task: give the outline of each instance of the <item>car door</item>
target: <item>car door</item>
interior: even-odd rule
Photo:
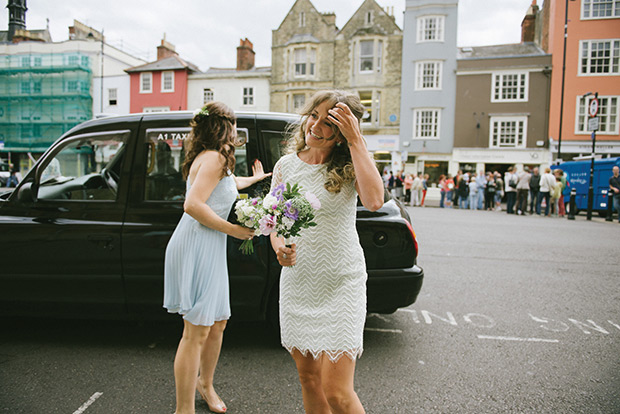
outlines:
[[[91,315],[125,312],[125,306],[121,272],[121,235],[127,184],[121,177],[127,156],[131,156],[130,144],[131,128],[79,134],[66,138],[43,157],[2,210],[2,237],[10,241],[2,252],[0,261],[2,265],[0,299],[3,304],[14,304],[16,310],[27,314],[81,312]]]
[[[186,185],[181,173],[182,164],[184,159],[183,142],[190,132],[189,119],[162,119],[146,121],[140,128],[139,141],[133,166],[132,181],[123,236],[123,254],[124,280],[130,312],[153,316],[160,315],[166,311],[162,308],[163,296],[163,275],[166,246],[183,213],[183,205]],[[228,256],[232,310],[235,317],[256,319],[263,303],[263,292],[265,288],[265,263],[266,241],[255,241],[255,253],[251,256],[242,256],[238,250],[241,241],[228,237]],[[248,163],[256,158],[256,134],[253,118],[238,118],[238,134],[248,142],[236,151],[236,175],[247,175],[252,170]],[[249,188],[243,194],[251,194],[255,189]]]

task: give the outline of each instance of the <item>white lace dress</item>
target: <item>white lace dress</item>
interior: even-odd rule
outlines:
[[[315,219],[317,226],[302,230],[300,236],[290,240],[297,245],[297,262],[294,267],[283,267],[280,283],[280,317],[282,345],[291,353],[295,348],[305,356],[310,353],[315,359],[324,354],[334,363],[344,354],[352,359],[361,356],[363,349],[363,333],[366,311],[366,282],[367,276],[364,256],[356,229],[356,213],[357,193],[353,182],[345,186],[338,194],[328,192],[324,187],[326,169],[324,165],[311,165],[304,162],[294,153],[281,158],[274,168],[272,188],[281,183],[300,184],[303,192],[310,191],[320,199],[321,207],[317,212]]]

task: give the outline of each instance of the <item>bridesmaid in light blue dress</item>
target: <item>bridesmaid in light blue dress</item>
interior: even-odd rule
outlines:
[[[212,412],[226,413],[226,406],[214,390],[213,378],[221,347],[224,329],[230,316],[229,291],[226,251],[227,245],[227,235],[244,240],[253,238],[254,230],[230,223],[226,219],[239,191],[267,177],[260,162],[254,162],[252,177],[237,177],[233,175],[235,161],[234,146],[238,144],[235,113],[223,103],[209,102],[191,121],[192,131],[186,147],[186,156],[183,166],[183,172],[187,185],[184,213],[170,240],[166,250],[164,280],[164,307],[170,312],[182,314],[184,321],[184,332],[175,356],[174,367],[176,394],[176,414],[195,414],[195,394],[196,388]]]

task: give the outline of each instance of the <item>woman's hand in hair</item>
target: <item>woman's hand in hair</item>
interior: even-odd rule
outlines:
[[[359,125],[359,120],[345,103],[340,102],[328,111],[329,118],[339,129],[342,136],[347,142],[350,147],[360,142],[363,142],[363,140]]]

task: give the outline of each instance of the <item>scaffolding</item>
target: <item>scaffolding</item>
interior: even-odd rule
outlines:
[[[88,55],[78,52],[67,53],[6,55],[0,57],[0,152],[42,153],[59,137],[75,125],[92,118],[92,82],[91,59]]]

